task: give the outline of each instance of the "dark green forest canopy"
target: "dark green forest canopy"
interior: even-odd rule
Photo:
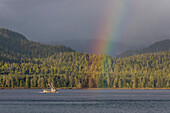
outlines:
[[[0,83],[0,87],[47,87],[48,82],[52,82],[57,87],[73,87],[94,88],[166,88],[170,87],[169,82],[170,84],[170,71],[169,67],[170,63],[170,52],[166,52],[151,54],[144,54],[130,57],[126,58],[116,58],[110,57],[103,55],[92,55],[73,52],[69,53],[58,53],[50,57],[44,58],[34,58],[28,62],[13,63],[1,61],[0,64],[0,72],[1,76]]]
[[[125,58],[116,58],[104,55],[94,55],[82,53],[75,52],[70,48],[63,46],[58,46],[44,45],[33,41],[29,41],[23,36],[15,32],[10,31],[6,29],[0,29],[0,87],[18,87],[35,88],[37,87],[42,88],[47,87],[47,84],[52,82],[55,87],[68,87],[91,88],[170,88],[170,51],[157,53],[150,53],[138,55],[133,56]]]

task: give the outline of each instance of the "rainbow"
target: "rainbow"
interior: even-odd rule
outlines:
[[[106,17],[102,20],[101,24],[101,28],[100,26],[99,31],[96,38],[99,39],[97,42],[95,42],[93,49],[94,49],[94,53],[110,55],[116,52],[116,47],[118,46],[117,44],[113,45],[112,46],[111,42],[116,42],[120,40],[121,40],[121,35],[123,31],[125,20],[126,22],[126,16],[128,9],[129,11],[130,0],[119,0],[121,1],[116,0],[112,0],[112,3],[106,4],[108,5],[105,12],[106,16],[103,17]],[[107,41],[102,41],[105,40]]]

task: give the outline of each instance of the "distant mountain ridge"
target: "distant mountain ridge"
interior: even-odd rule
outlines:
[[[103,39],[104,40],[98,39],[71,39],[73,40],[69,39],[71,40],[66,40],[58,42],[52,41],[54,42],[43,42],[43,43],[55,45],[57,44],[58,46],[58,44],[63,45],[70,47],[76,51],[83,53],[98,54],[96,55],[102,54],[104,53],[100,53],[98,50],[97,52],[95,47],[97,46],[96,43],[97,42],[102,42],[106,44],[108,43],[108,41]],[[113,56],[114,57],[118,55],[124,51],[131,49],[133,50],[133,48],[141,48],[145,46],[141,45],[133,45],[124,43],[116,42],[110,42],[109,40],[110,45],[116,45],[117,45],[116,48],[113,46],[112,47],[111,49],[110,47],[110,53],[106,54],[109,56]]]
[[[71,48],[59,45],[54,45],[56,46],[42,44],[35,42],[27,40],[24,36],[18,33],[7,29],[1,28],[0,29],[0,54],[1,56],[5,56],[9,55],[15,57],[23,56],[34,57],[45,57],[50,56],[58,52],[70,52],[75,51],[71,49]]]
[[[126,57],[135,55],[139,54],[150,53],[158,53],[159,52],[170,51],[170,39],[165,39],[167,40],[161,40],[163,41],[156,42],[153,44],[145,48],[136,50],[129,50],[124,52],[117,56],[120,57]]]
[[[17,57],[24,56],[32,58],[30,57],[42,57],[40,58],[48,57],[57,53],[62,52],[76,52],[69,47],[74,47],[72,48],[77,50],[76,51],[84,53],[97,54],[101,54],[99,53],[95,53],[94,49],[93,47],[95,42],[100,41],[96,39],[79,40],[76,40],[66,41],[59,43],[55,44],[55,41],[53,44],[55,45],[51,45],[41,44],[40,43],[27,40],[22,34],[6,29],[2,28],[0,28],[0,57],[5,56],[10,56]],[[156,53],[170,50],[170,39],[166,39],[155,43],[145,48],[136,50],[132,50],[126,51],[125,50],[134,48],[135,46],[132,45],[132,46],[121,44],[122,43],[116,44],[119,46],[114,54],[110,53],[110,56],[116,55],[123,51],[125,51],[116,57],[125,57],[132,56],[137,54],[152,53]],[[112,44],[115,44],[116,42],[115,43],[113,42]],[[62,45],[66,45],[67,46],[62,46]],[[115,48],[111,48],[111,50],[113,49]]]

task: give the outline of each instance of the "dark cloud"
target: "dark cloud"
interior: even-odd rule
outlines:
[[[115,2],[112,0],[0,0],[0,26],[14,30],[21,33],[25,35],[28,39],[38,41],[58,41],[68,39],[74,39],[97,38],[96,35],[105,17],[106,13],[107,6],[113,3],[117,5],[116,7],[110,10],[115,10],[126,0],[115,0]],[[170,9],[169,5],[170,1],[168,0],[130,0],[127,4],[127,11],[124,11],[124,19],[122,20],[123,24],[121,37],[120,41],[127,43],[133,43],[137,44],[139,43],[143,44],[144,43],[151,43],[160,40],[168,38],[170,35],[169,28],[170,30],[170,21],[169,23],[170,17],[169,15]],[[112,15],[112,11],[110,11],[110,15]]]

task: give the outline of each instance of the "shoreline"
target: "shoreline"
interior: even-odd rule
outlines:
[[[77,88],[75,87],[71,88],[67,87],[69,88],[65,87],[62,87],[58,88],[55,89],[86,89],[95,90],[108,89],[115,90],[113,89],[118,90],[136,90],[134,89],[141,90],[170,90],[170,88]],[[35,88],[31,88],[19,87],[10,88],[6,87],[5,87],[0,87],[0,89],[50,89],[48,88],[37,88],[39,87]]]

